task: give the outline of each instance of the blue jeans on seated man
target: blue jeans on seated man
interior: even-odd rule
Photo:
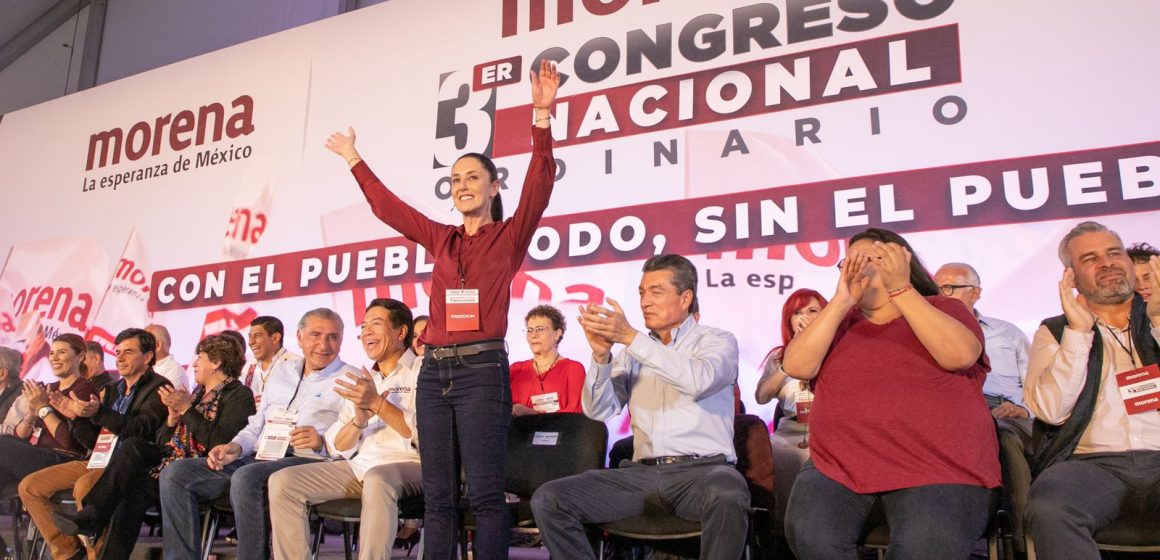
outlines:
[[[227,465],[220,472],[210,469],[205,458],[182,459],[172,463],[161,471],[160,488],[163,519],[164,557],[168,560],[184,560],[200,557],[201,539],[200,506],[229,493],[238,535],[237,560],[263,560],[270,557],[270,526],[268,515],[267,481],[272,474],[284,468],[313,462],[317,459],[290,457],[274,461],[258,461],[251,455],[239,459]]]
[[[700,559],[734,560],[741,557],[746,541],[751,496],[744,478],[734,465],[728,464],[721,455],[653,466],[627,462],[617,469],[593,470],[546,483],[534,493],[531,506],[544,542],[553,558],[559,560],[579,559],[592,560],[596,558],[585,532],[585,526],[629,519],[644,514],[648,503],[659,502],[678,518],[700,521],[702,530]]]
[[[992,491],[984,487],[954,484],[927,485],[874,494],[861,494],[850,490],[818,471],[811,461],[806,461],[796,479],[787,506],[785,532],[794,555],[800,560],[855,560],[859,558],[858,546],[869,529],[866,522],[875,503],[880,501],[890,529],[890,542],[886,560],[966,559],[970,557],[972,547],[985,533],[990,515]]]
[[[1093,535],[1123,515],[1138,515],[1153,519],[1160,517],[1160,451],[1132,451],[1119,453],[1097,453],[1077,455],[1049,466],[1032,482],[1028,503],[1027,524],[1038,557],[1052,560],[1085,559],[1101,557]],[[1154,541],[1160,544],[1160,533]]]

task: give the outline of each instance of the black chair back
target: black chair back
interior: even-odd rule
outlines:
[[[506,478],[506,491],[524,498],[529,498],[539,486],[549,481],[573,475],[587,470],[603,468],[608,439],[608,431],[604,423],[593,420],[580,413],[555,413],[513,417],[508,439]]]

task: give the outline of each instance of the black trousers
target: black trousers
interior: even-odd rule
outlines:
[[[18,483],[27,475],[45,468],[69,461],[76,460],[76,458],[48,448],[31,445],[26,441],[8,435],[0,436],[0,486]]]
[[[129,438],[119,442],[109,464],[100,478],[83,500],[86,510],[94,509],[98,519],[110,519],[104,539],[103,559],[122,559],[129,558],[136,543],[145,514],[150,505],[159,503],[159,482],[150,476],[149,470],[161,462],[163,450],[152,442],[141,438]]]

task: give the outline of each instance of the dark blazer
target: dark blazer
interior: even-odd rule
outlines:
[[[218,445],[228,443],[247,425],[249,417],[256,412],[255,400],[251,389],[237,380],[230,380],[223,388],[215,419],[210,422],[192,406],[182,415],[182,420],[193,434],[193,439],[208,450]],[[164,447],[171,439],[175,430],[163,422],[156,434],[156,444]],[[195,404],[202,398],[206,391],[205,386],[198,386],[192,396]]]
[[[151,366],[133,387],[130,403],[124,415],[117,413],[113,407],[118,398],[118,390],[125,387],[124,378],[106,387],[101,400],[101,406],[88,423],[77,422],[76,430],[88,430],[92,432],[91,437],[80,441],[94,441],[101,428],[105,428],[122,439],[130,437],[139,437],[149,441],[154,441],[157,430],[164,425],[168,415],[167,409],[161,401],[157,391],[162,386],[173,386],[170,382],[162,376],[155,373]]]

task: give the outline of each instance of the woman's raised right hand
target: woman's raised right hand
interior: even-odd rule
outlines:
[[[865,275],[864,267],[868,257],[860,252],[856,251],[848,254],[841,267],[841,272],[834,295],[830,303],[839,305],[846,309],[855,306],[861,298],[870,282],[870,278]]]

